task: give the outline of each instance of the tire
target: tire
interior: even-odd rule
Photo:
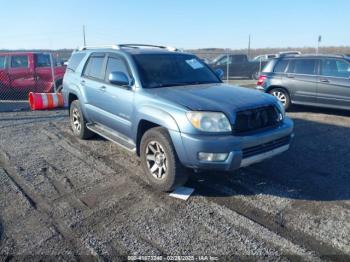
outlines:
[[[285,89],[281,88],[274,88],[269,91],[269,95],[270,94],[274,96],[284,105],[285,109],[286,110],[290,108],[291,104],[291,102],[289,94]]]
[[[146,174],[147,179],[152,186],[158,191],[169,192],[174,190],[177,186],[181,186],[185,184],[188,178],[189,172],[180,162],[167,129],[160,127],[157,127],[150,129],[145,133],[141,139],[140,149],[141,165]],[[155,172],[151,172],[153,168]]]
[[[61,93],[63,88],[63,85],[61,84],[59,85],[57,85],[56,88],[56,93]]]
[[[56,84],[56,89],[55,91],[55,86],[53,85],[50,90],[51,93],[61,93],[61,92],[63,88],[63,84],[61,82],[60,84]]]
[[[250,79],[254,80],[258,80],[259,76],[259,72],[254,72],[254,74],[253,72],[250,78]]]
[[[93,136],[93,132],[89,130],[86,126],[86,121],[83,115],[80,105],[79,100],[75,100],[71,103],[70,110],[70,123],[74,136],[78,137],[81,139],[87,139]]]

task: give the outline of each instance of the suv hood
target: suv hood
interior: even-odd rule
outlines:
[[[205,84],[201,85],[181,86],[148,89],[146,91],[161,98],[183,106],[194,111],[216,111],[223,112],[231,116],[235,112],[247,109],[262,107],[276,104],[276,98],[270,95],[251,89],[224,84]]]

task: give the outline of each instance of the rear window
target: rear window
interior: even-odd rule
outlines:
[[[85,76],[98,79],[103,79],[102,72],[102,67],[104,60],[104,56],[91,56],[88,61],[83,74]]]
[[[0,69],[5,69],[6,67],[6,56],[0,56]]]
[[[273,69],[275,65],[278,61],[274,59],[270,61],[269,61],[263,69],[262,72],[264,73],[268,73],[273,72]]]
[[[288,67],[288,73],[302,74],[315,75],[316,73],[316,68],[317,60],[315,59],[293,59],[295,60],[291,60]]]
[[[71,69],[69,70],[75,71],[84,57],[85,57],[85,53],[75,53],[77,54],[72,54],[71,58],[69,59],[67,69]]]
[[[274,67],[274,72],[279,73],[284,73],[288,64],[289,60],[279,60],[276,64],[275,69]]]
[[[35,57],[36,66],[39,67],[49,67],[51,66],[50,55],[48,54],[36,54]]]
[[[12,55],[11,62],[11,68],[28,68],[28,56],[26,55],[14,55],[13,57]]]

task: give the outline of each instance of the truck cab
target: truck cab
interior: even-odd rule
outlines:
[[[63,76],[65,72],[65,66],[55,66],[54,61],[49,53],[29,52],[13,52],[9,53],[0,53],[0,82],[1,94],[8,97],[19,98],[26,97],[29,92],[49,92],[58,91],[61,89]]]

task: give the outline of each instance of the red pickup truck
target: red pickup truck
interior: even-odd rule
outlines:
[[[58,92],[62,87],[62,81],[66,68],[65,66],[54,66],[52,71],[51,64],[50,54],[46,53],[32,52],[14,52],[12,53],[0,53],[0,95],[2,96],[10,95],[16,98],[27,96],[29,92],[53,92],[55,84]]]

